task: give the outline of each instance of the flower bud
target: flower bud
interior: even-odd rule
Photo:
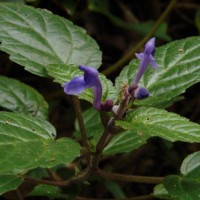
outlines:
[[[149,93],[147,89],[143,87],[139,87],[134,91],[134,95],[133,95],[135,99],[141,100],[147,98],[149,95]]]
[[[114,100],[110,99],[106,101],[101,103],[101,107],[100,110],[103,111],[108,112],[112,110],[113,105],[113,101]]]

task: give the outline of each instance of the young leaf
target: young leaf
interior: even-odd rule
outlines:
[[[52,64],[54,65],[49,65],[47,70],[49,75],[55,79],[55,82],[62,84],[66,82],[68,82],[75,77],[83,74],[78,68],[76,65],[67,65],[69,66],[62,64]],[[112,99],[114,103],[115,102],[116,102],[118,97],[117,94],[117,92],[111,81],[106,78],[103,74],[99,74],[101,75],[99,76],[102,84],[103,90],[102,101],[109,100],[107,99]],[[86,100],[90,102],[93,102],[93,95],[91,89],[86,89],[83,93],[79,95],[80,98]]]
[[[101,63],[101,53],[97,44],[91,37],[87,35],[85,30],[79,27],[74,25],[69,21],[61,17],[57,16],[46,10],[39,9],[35,9],[29,6],[9,3],[0,3],[0,22],[1,26],[0,31],[0,38],[1,44],[0,49],[11,55],[9,59],[25,67],[25,69],[39,76],[47,76],[46,69],[49,64],[62,63],[67,65],[72,64],[79,64],[92,66],[98,68]]]
[[[134,131],[130,130],[122,132],[118,135],[114,136],[110,143],[108,145],[104,150],[104,153],[107,154],[113,154],[120,153],[129,152],[140,147],[141,146],[146,143],[146,142],[149,137],[150,136],[137,134]]]
[[[14,79],[9,78],[1,76],[0,77],[0,105],[1,107],[12,111],[26,114],[34,116],[38,116],[40,117],[47,118],[48,114],[48,105],[47,103],[41,95],[33,88]]]
[[[197,124],[189,121],[189,120],[176,114],[168,112],[167,111],[154,108],[142,107],[138,108],[129,112],[128,113],[124,121],[117,121],[116,124],[122,127],[122,128],[132,130],[140,135],[157,136],[161,137],[170,141],[177,141],[196,142],[200,142],[200,125]]]
[[[142,100],[138,100],[134,102],[135,105],[139,105],[157,107],[165,107],[174,101],[175,101],[177,96],[183,93],[187,88],[196,83],[200,81],[200,58],[199,54],[200,50],[200,44],[199,46],[200,37],[192,37],[172,42],[171,42],[161,47],[157,48],[155,56],[156,61],[159,67],[155,70],[149,67],[148,69],[139,83],[139,85],[143,86],[148,89],[150,93],[150,97],[146,99]],[[124,83],[130,84],[134,79],[139,65],[139,60],[133,59],[131,63],[123,69],[119,76],[116,80],[117,91],[120,91]]]
[[[1,112],[0,117],[0,174],[9,175],[15,174],[24,173],[28,170],[33,169],[39,167],[52,167],[62,163],[66,164],[70,162],[76,158],[80,153],[80,146],[74,141],[68,138],[63,138],[56,140],[54,140],[56,133],[54,128],[51,124],[44,120],[20,114]]]
[[[18,186],[23,182],[23,178],[15,176],[16,175],[0,175],[0,195],[9,191],[17,189]]]

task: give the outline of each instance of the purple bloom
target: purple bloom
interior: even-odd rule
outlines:
[[[73,95],[77,95],[82,93],[86,88],[90,88],[92,89],[94,94],[94,98],[93,105],[96,110],[100,110],[101,108],[102,87],[98,74],[98,71],[94,68],[86,66],[81,65],[80,64],[79,69],[84,72],[84,75],[73,78],[70,82],[64,83],[63,88],[64,86],[64,91],[66,94]]]
[[[154,55],[156,50],[155,45],[155,38],[152,38],[146,43],[145,48],[145,49],[143,53],[139,53],[139,54],[137,53],[135,54],[138,59],[140,59],[140,64],[139,69],[135,78],[133,82],[134,85],[138,85],[138,83],[142,76],[146,70],[148,66],[149,65],[150,65],[154,68],[158,67],[157,66],[157,64],[155,60]]]
[[[128,90],[131,96],[136,99],[143,99],[148,97],[149,95],[149,93],[147,89],[143,87],[139,87],[138,84],[142,76],[146,70],[148,66],[149,65],[150,65],[154,68],[158,67],[154,57],[154,55],[156,50],[155,45],[155,38],[152,38],[146,43],[144,52],[142,53],[135,53],[136,57],[140,59],[140,64],[139,69],[134,80],[133,81]]]

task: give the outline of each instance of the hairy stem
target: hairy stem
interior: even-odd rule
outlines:
[[[85,128],[83,119],[82,114],[80,103],[80,102],[77,96],[72,95],[72,99],[74,106],[75,110],[79,125],[80,129],[80,130],[82,141],[83,146],[89,151],[89,145],[87,140],[87,136]]]
[[[165,177],[157,177],[141,176],[127,175],[116,173],[107,172],[103,170],[98,169],[96,172],[96,174],[106,179],[114,180],[118,181],[133,182],[137,183],[154,184],[158,184],[162,182],[164,178]]]
[[[142,47],[148,39],[150,39],[155,33],[159,27],[162,22],[163,22],[170,12],[175,4],[177,0],[171,0],[171,2],[170,2],[165,10],[158,20],[156,22],[152,28],[144,38],[140,41],[139,41],[137,45],[132,48],[129,52],[122,57],[118,61],[108,68],[102,71],[103,74],[108,75],[115,71],[119,68],[123,66],[126,63],[132,59],[136,51]]]

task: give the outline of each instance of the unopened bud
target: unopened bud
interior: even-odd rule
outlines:
[[[113,104],[113,103],[112,99],[110,99],[106,101],[101,103],[101,109],[99,110],[103,111],[108,112],[112,110]]]
[[[134,98],[140,100],[147,98],[149,95],[149,93],[147,89],[143,87],[138,87],[134,92]]]

